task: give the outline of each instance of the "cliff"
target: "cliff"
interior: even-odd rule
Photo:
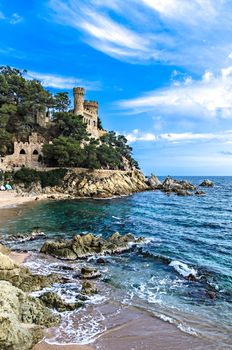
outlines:
[[[61,195],[73,197],[109,198],[109,197],[128,195],[137,192],[145,191],[151,189],[143,173],[137,170],[127,171],[105,170],[74,169],[69,169],[58,186],[46,186],[43,189],[40,182],[34,182],[28,187],[22,184],[16,185],[19,192],[23,191],[36,194],[57,195]]]

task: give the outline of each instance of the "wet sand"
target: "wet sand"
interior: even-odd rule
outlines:
[[[173,325],[160,320],[149,313],[134,307],[125,307],[118,312],[118,304],[110,302],[104,305],[95,307],[105,316],[105,323],[107,330],[100,335],[91,345],[51,345],[44,341],[34,347],[33,350],[203,350],[212,350],[216,349],[213,343],[182,332]],[[48,330],[45,334],[45,338],[48,340],[54,336],[53,332]],[[61,339],[62,343],[65,343],[65,339]]]
[[[42,342],[38,344],[32,349],[35,350],[91,350],[95,349],[91,347],[90,346],[72,345],[64,345],[60,346],[56,345],[50,345],[44,342]]]
[[[19,264],[23,264],[26,260],[29,257],[30,253],[18,252],[11,252],[9,255],[9,257],[17,263]]]

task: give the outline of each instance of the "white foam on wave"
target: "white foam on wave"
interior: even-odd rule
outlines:
[[[193,328],[180,323],[180,324],[177,325],[177,328],[181,330],[182,332],[187,333],[191,335],[195,335],[196,336],[198,335],[197,331],[193,329]]]
[[[116,216],[112,216],[112,218],[117,220],[121,220],[121,218]]]
[[[194,275],[192,276],[197,277],[197,270],[191,268],[186,264],[176,260],[174,260],[168,265],[174,268],[179,274],[186,278],[187,277],[190,275]]]
[[[175,324],[174,325],[183,332],[192,335],[197,336],[198,334],[196,330],[189,326],[185,325],[182,323],[178,323],[178,321],[177,321],[171,317],[163,314],[159,314],[158,317],[162,320],[171,324]]]
[[[78,298],[77,298],[81,290],[81,284],[77,282],[73,283],[68,283],[64,285],[57,283],[55,284],[51,287],[43,288],[42,290],[30,293],[31,296],[38,297],[42,295],[47,292],[54,292],[60,296],[66,303],[73,303],[77,302]]]
[[[56,329],[54,337],[50,339],[46,339],[47,344],[60,345],[74,344],[83,345],[93,343],[106,329],[104,322],[105,318],[101,312],[98,311],[94,314],[90,312],[82,315],[80,312],[68,312],[62,314],[62,320],[60,326]]]

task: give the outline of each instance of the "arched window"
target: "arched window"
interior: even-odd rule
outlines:
[[[33,153],[33,155],[39,155],[39,152],[36,150],[34,150]]]
[[[93,121],[94,127],[96,126],[96,121]]]
[[[20,154],[21,155],[25,155],[26,153],[24,149],[21,149]]]

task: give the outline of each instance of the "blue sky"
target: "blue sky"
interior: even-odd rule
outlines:
[[[28,70],[28,76],[40,79],[48,89],[54,91],[69,91],[71,96],[73,86],[85,86],[88,99],[97,99],[100,104],[100,115],[105,128],[125,134],[134,149],[134,155],[147,175],[152,171],[160,175],[232,175],[232,3],[228,0],[90,0],[0,0],[0,65],[9,65]]]

